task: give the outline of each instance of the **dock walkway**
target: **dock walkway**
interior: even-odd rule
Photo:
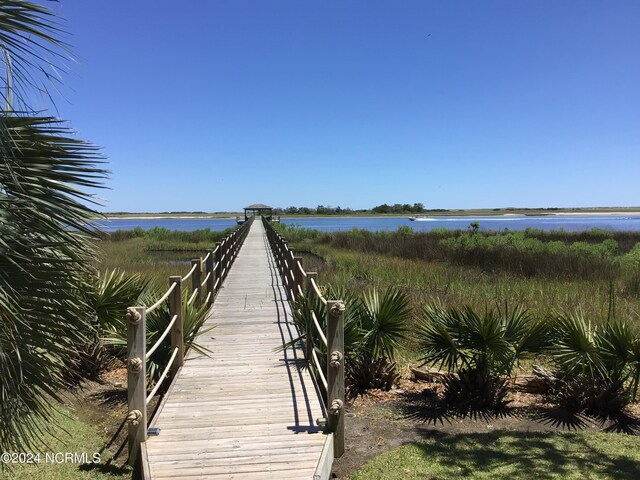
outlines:
[[[316,425],[316,419],[326,416],[319,391],[306,369],[303,351],[300,347],[277,351],[278,347],[298,336],[297,330],[291,321],[291,312],[261,221],[252,223],[251,229],[216,299],[196,343],[211,350],[209,356],[199,355],[192,349],[153,421],[151,426],[160,428],[160,435],[147,438],[144,457],[152,479],[302,479],[307,480],[328,478],[333,457],[331,450],[331,437]]]

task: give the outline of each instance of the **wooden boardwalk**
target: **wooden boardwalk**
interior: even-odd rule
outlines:
[[[333,438],[316,425],[317,418],[326,416],[319,391],[305,368],[304,352],[298,347],[276,352],[278,347],[299,335],[291,322],[290,309],[261,222],[255,221],[217,297],[204,327],[213,326],[213,330],[200,335],[196,342],[212,350],[209,357],[191,351],[150,426],[161,428],[160,436],[149,436],[143,451],[143,458],[152,479],[320,479],[328,478],[333,458],[331,442]]]

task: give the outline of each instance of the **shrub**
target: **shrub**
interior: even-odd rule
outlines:
[[[560,380],[552,389],[549,398],[555,404],[573,414],[582,413],[604,420],[614,419],[620,415],[630,402],[630,398],[622,384],[618,382],[613,383],[604,379],[587,375],[581,375]]]
[[[345,376],[345,380],[348,387],[347,391],[349,398],[362,394],[371,389],[379,389],[385,391],[389,391],[398,381],[400,376],[397,370],[397,366],[395,362],[391,362],[388,358],[384,357],[371,358],[371,356],[363,353],[360,353],[349,357],[349,362],[346,366]]]
[[[345,378],[349,395],[353,396],[372,388],[390,389],[398,377],[394,360],[396,353],[406,338],[406,323],[411,314],[410,300],[405,294],[394,288],[388,289],[381,294],[375,289],[369,290],[360,297],[347,290],[328,287],[323,294],[327,298],[342,299],[347,306],[344,319]],[[314,295],[308,295],[299,299],[294,306],[294,322],[304,334],[287,345],[293,345],[304,339],[305,344],[313,344],[323,369],[326,367],[326,350],[317,333],[312,317],[313,313],[322,329],[326,331],[326,306]]]
[[[448,374],[443,379],[445,402],[448,408],[461,415],[474,414],[485,412],[495,412],[505,409],[511,401],[505,399],[508,393],[507,380],[502,378],[483,369],[476,368],[460,369],[457,374]]]
[[[482,316],[469,307],[447,309],[435,303],[423,308],[423,316],[417,332],[423,363],[446,368],[448,375],[444,378],[445,398],[449,406],[458,412],[465,413],[500,409],[505,406],[506,384],[498,375],[510,375],[524,352],[540,352],[550,341],[548,323],[533,319],[523,308],[505,308],[488,309]]]
[[[138,274],[129,275],[115,270],[100,277],[101,281],[93,295],[92,301],[95,307],[101,340],[113,356],[124,361],[127,357],[127,326],[124,313],[129,306],[153,304],[162,293],[157,292]],[[195,338],[206,317],[207,307],[195,307],[195,304],[187,305],[185,300],[190,293],[188,289],[183,289],[183,330],[185,349],[192,348],[205,354],[207,350],[195,343]],[[147,314],[146,323],[147,345],[151,346],[158,340],[170,322],[168,302],[163,302],[159,307]],[[161,346],[154,352],[147,362],[147,370],[150,380],[156,380],[172,354],[169,343],[166,339]]]
[[[604,324],[593,324],[585,319],[584,315],[579,311],[572,314],[558,314],[554,320],[554,346],[552,350],[553,358],[558,367],[560,380],[554,390],[553,397],[558,404],[574,412],[580,412],[605,418],[622,413],[622,409],[636,396],[640,377],[640,337],[627,323],[615,320],[612,315]]]

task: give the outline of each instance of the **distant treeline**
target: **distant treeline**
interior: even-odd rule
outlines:
[[[209,214],[208,212],[200,211],[173,211],[151,212],[139,212],[117,211],[111,212],[103,212],[103,214],[108,215],[128,215],[135,214],[156,215],[160,214],[164,215],[189,214],[194,215]],[[216,213],[227,213],[225,212],[213,212]]]
[[[335,207],[320,205],[314,208],[308,207],[299,207],[291,206],[287,208],[278,208],[274,209],[275,214],[288,215],[340,215],[362,213],[395,214],[423,213],[430,212],[447,211],[443,209],[426,210],[422,203],[406,204],[400,204],[398,203],[391,205],[385,203],[374,207],[370,209],[361,209],[355,210],[347,207],[343,208],[339,206]]]

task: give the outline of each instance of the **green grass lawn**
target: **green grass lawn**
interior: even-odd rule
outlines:
[[[39,463],[26,465],[11,465],[11,469],[0,469],[0,478],[14,480],[100,480],[107,479],[114,480],[131,478],[131,469],[127,467],[122,467],[122,457],[126,457],[126,451],[118,460],[111,462],[112,454],[104,448],[107,440],[96,431],[96,427],[83,422],[79,419],[74,411],[66,407],[58,407],[53,416],[53,421],[58,427],[49,434],[37,435],[35,440],[36,446],[28,450],[35,455],[39,454]],[[71,461],[65,460],[61,453],[77,454],[77,458]],[[95,454],[99,455],[95,457],[96,463],[93,463]]]
[[[401,480],[419,479],[442,480],[465,478],[493,480],[534,479],[548,480],[557,479],[640,479],[640,438],[623,434],[586,432],[568,433],[497,432],[486,433],[439,434],[420,443],[404,445],[375,458],[352,476],[351,480]]]

